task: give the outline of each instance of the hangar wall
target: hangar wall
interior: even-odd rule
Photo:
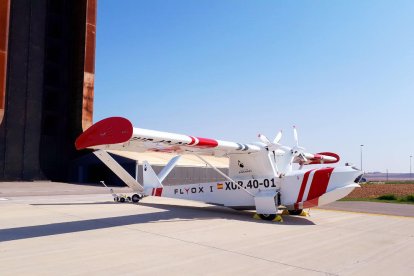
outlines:
[[[81,154],[74,149],[74,140],[84,129],[92,124],[95,52],[96,8],[96,0],[81,0],[77,1],[65,0],[2,0],[0,6],[0,180],[26,180],[47,179],[64,182],[68,176],[68,167],[71,161]]]
[[[93,111],[96,34],[97,0],[0,0],[0,181],[39,180],[68,181],[82,183],[96,183],[105,179],[113,184],[125,185],[98,160],[91,163],[86,156],[94,156],[87,151],[77,152],[74,147],[74,141],[82,131],[92,125]],[[178,166],[165,181],[166,184],[182,184],[200,182],[220,181],[224,179],[212,169],[192,166]],[[134,176],[136,171],[135,160],[119,157],[123,166]],[[142,181],[142,166],[138,166],[139,180]],[[155,165],[154,170],[159,171],[163,167]]]

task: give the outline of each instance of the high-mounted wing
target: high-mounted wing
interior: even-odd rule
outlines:
[[[181,154],[190,153],[194,153],[204,155],[225,156],[229,154],[250,153],[261,151],[261,147],[251,144],[244,144],[232,142],[172,133],[144,129],[138,128],[134,128],[129,120],[121,117],[110,117],[94,124],[79,136],[74,144],[78,150],[86,148],[112,150],[136,151],[140,152],[149,151],[175,153]]]

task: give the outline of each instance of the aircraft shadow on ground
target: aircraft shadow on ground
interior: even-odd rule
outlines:
[[[291,216],[283,216],[284,222],[280,223],[252,219],[253,213],[246,211],[238,211],[219,206],[199,207],[149,203],[141,203],[136,207],[143,206],[161,209],[159,212],[131,215],[73,221],[12,228],[0,229],[0,242],[4,242],[9,241],[48,236],[103,229],[115,227],[146,223],[169,222],[173,222],[179,220],[198,220],[221,219],[244,221],[254,223],[261,223],[272,224],[276,226],[287,225],[314,225],[314,223],[307,218]],[[80,203],[76,204],[72,203],[46,204],[31,204],[34,205],[77,205],[100,204],[111,204],[108,202],[100,202],[98,203]],[[110,203],[116,205],[118,203]]]

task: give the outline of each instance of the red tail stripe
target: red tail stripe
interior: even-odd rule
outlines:
[[[298,203],[302,201],[303,196],[306,186],[306,184],[308,180],[310,173],[315,169],[311,170],[310,170],[305,173],[304,176],[300,189],[297,200],[296,202]]]
[[[316,171],[315,171],[309,191],[307,199],[310,200],[314,199],[319,197],[326,192],[331,175],[334,168],[323,168]]]
[[[153,195],[161,197],[163,189],[164,188],[156,188],[155,190],[155,194]]]

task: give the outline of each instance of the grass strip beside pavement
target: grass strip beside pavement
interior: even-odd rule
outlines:
[[[410,195],[406,196],[398,197],[393,194],[387,194],[374,198],[344,198],[339,201],[361,201],[380,202],[389,203],[408,204],[414,204],[414,195]]]
[[[369,185],[374,184],[372,185],[383,184],[407,184],[414,185],[414,181],[412,180],[405,180],[397,181],[399,180],[395,180],[391,181],[370,181],[363,183],[359,183],[365,185]]]

